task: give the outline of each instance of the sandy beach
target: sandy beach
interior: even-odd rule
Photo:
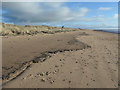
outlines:
[[[3,37],[3,64],[2,68],[3,72],[3,87],[6,88],[117,88],[118,86],[118,35],[116,34],[111,33],[94,31],[90,30],[77,30],[79,31],[64,32],[52,34],[37,34],[33,36],[9,36]],[[20,75],[18,74],[23,73]]]

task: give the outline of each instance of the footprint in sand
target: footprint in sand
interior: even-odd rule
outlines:
[[[69,73],[72,74],[72,72]]]
[[[62,59],[59,60],[62,61]]]
[[[68,81],[69,85],[72,81]]]
[[[61,80],[64,81],[66,81],[66,79]]]
[[[62,60],[65,61],[65,59]]]
[[[52,73],[48,71],[44,73],[47,75],[48,76]]]
[[[86,85],[88,86],[90,84],[87,83]]]
[[[57,65],[55,65],[55,67],[60,67]]]
[[[26,77],[34,77],[32,76],[34,75],[30,74]]]
[[[50,84],[53,84],[55,81],[56,80],[51,78],[53,77],[48,77],[47,80]]]
[[[78,63],[78,61],[75,62]]]
[[[44,72],[40,72],[42,73],[37,73],[38,76],[44,76],[45,75]]]
[[[22,80],[26,80],[28,78],[34,77],[32,76],[34,75],[30,74],[29,75],[23,78],[20,79]]]
[[[97,69],[97,67],[93,67],[96,69]]]
[[[110,64],[110,62],[107,63]]]

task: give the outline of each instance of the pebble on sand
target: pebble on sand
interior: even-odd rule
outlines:
[[[42,78],[41,81],[44,82],[47,80],[44,78]]]
[[[75,62],[78,63],[78,61]]]
[[[44,72],[42,72],[38,75],[43,76],[44,76]]]
[[[53,81],[52,79],[50,82],[51,84],[55,82]]]
[[[49,75],[50,75],[51,71],[50,73],[49,71],[44,74]]]
[[[21,79],[25,80],[27,78],[25,77]]]

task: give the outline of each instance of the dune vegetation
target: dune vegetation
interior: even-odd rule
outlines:
[[[63,27],[55,27],[44,25],[35,26],[33,25],[27,25],[21,26],[23,25],[17,25],[9,24],[1,23],[0,25],[2,28],[0,30],[0,35],[3,36],[8,36],[9,34],[9,36],[24,35],[34,35],[39,33],[43,34],[42,33],[48,34],[52,34],[60,32],[66,32],[79,30],[81,29],[70,28],[66,28],[62,26]]]

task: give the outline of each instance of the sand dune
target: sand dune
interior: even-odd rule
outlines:
[[[105,32],[98,32],[86,30],[82,31],[77,31],[73,32],[59,33],[50,35],[46,35],[28,36],[23,36],[3,38],[3,74],[5,77],[5,81],[8,74],[9,73],[13,71],[17,68],[22,65],[23,62],[27,62],[32,60],[33,63],[31,65],[25,72],[15,79],[9,82],[2,87],[9,88],[114,88],[118,87],[118,36],[119,35]],[[42,57],[42,59],[40,59],[42,54],[40,53],[44,53],[46,52],[48,57]],[[40,61],[42,62],[38,62],[38,60]]]

